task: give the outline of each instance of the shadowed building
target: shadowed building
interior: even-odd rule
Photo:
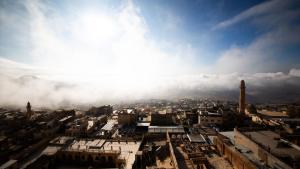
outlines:
[[[246,108],[245,99],[245,89],[246,89],[244,80],[241,80],[240,86],[240,90],[239,105],[239,113],[245,113],[245,106]]]
[[[121,111],[118,114],[118,125],[131,125],[136,123],[137,118],[137,114],[134,109],[125,109]]]
[[[173,115],[172,113],[168,113],[165,111],[161,111],[157,112],[152,112],[151,115],[151,126],[169,126],[174,125]]]
[[[221,113],[217,113],[217,112],[214,113],[206,111],[200,111],[199,115],[198,116],[198,124],[205,126],[209,126],[222,125],[223,123],[223,117]]]

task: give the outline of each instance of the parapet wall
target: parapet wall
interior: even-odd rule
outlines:
[[[255,142],[250,138],[241,132],[240,133],[239,129],[234,129],[235,139],[235,143],[238,144],[242,145],[248,148],[258,157],[265,162],[268,166],[275,167],[279,167],[285,169],[292,169],[291,167],[284,163],[267,151],[265,150],[263,146]]]
[[[174,167],[175,169],[179,169],[178,162],[177,162],[173,147],[171,143],[170,136],[169,138],[169,133],[165,134],[167,135],[167,142],[170,150],[170,154],[172,162],[174,163]]]
[[[219,150],[220,155],[225,156],[228,161],[232,164],[234,168],[243,169],[257,169],[257,167],[253,164],[239,152],[231,145],[226,143],[230,140],[217,136],[219,137],[214,137],[214,144],[216,145],[218,152]]]

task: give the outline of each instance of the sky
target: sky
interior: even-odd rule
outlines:
[[[284,102],[299,101],[300,91],[300,3],[296,0],[270,0],[266,1],[248,0],[244,1],[222,0],[162,0],[140,1],[128,0],[124,1],[114,0],[88,1],[70,0],[43,1],[33,0],[19,0],[13,1],[1,0],[0,8],[0,105],[22,106],[29,100],[36,106],[56,107],[72,104],[100,104],[131,100],[158,98],[169,99],[183,97],[212,97],[237,100],[239,83],[241,79],[245,79],[247,87],[248,100],[253,102],[266,101],[271,102],[279,101]]]

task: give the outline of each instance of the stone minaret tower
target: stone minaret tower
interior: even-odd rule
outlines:
[[[27,110],[26,115],[27,119],[30,119],[33,113],[31,109],[30,101],[29,103],[28,101],[26,108]]]
[[[241,80],[240,86],[240,90],[239,105],[239,113],[245,113],[245,106],[246,108],[245,101],[245,89],[246,89],[244,80]]]

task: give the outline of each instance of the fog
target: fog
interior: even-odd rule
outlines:
[[[45,70],[38,69],[2,59],[0,63],[0,68],[1,72],[0,77],[0,106],[15,106],[23,108],[27,101],[31,102],[33,106],[37,107],[56,108],[62,108],[85,105],[93,105],[112,104],[131,101],[150,99],[163,99],[192,98],[204,98],[223,99],[237,101],[239,94],[239,84],[241,79],[245,79],[246,85],[247,102],[251,103],[266,102],[270,103],[289,102],[299,102],[300,88],[300,70],[296,69],[292,69],[287,73],[278,72],[276,73],[266,73],[244,74],[235,73],[225,74],[213,74],[175,75],[151,77],[146,76],[136,77],[127,76],[126,78],[113,75],[109,76],[94,76],[87,79],[101,79],[97,81],[91,80],[92,81],[85,80],[79,81],[68,78],[62,78]]]

